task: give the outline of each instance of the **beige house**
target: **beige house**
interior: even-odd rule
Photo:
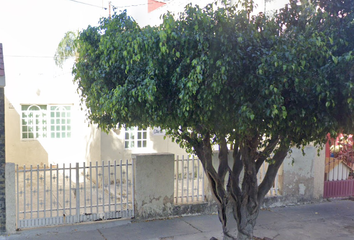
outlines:
[[[43,165],[81,162],[118,160],[131,158],[131,154],[140,153],[147,153],[168,152],[180,155],[186,153],[169,139],[164,140],[164,133],[155,129],[139,129],[135,128],[114,130],[107,134],[101,131],[95,125],[88,125],[85,115],[80,106],[76,88],[72,82],[73,78],[70,73],[52,66],[55,70],[54,75],[51,71],[40,73],[21,73],[7,79],[8,84],[5,90],[6,101],[5,105],[6,127],[6,156],[7,162],[12,162],[22,165]],[[36,64],[46,65],[46,60],[37,60]]]
[[[169,152],[178,155],[186,155],[185,151],[169,139],[164,140],[164,133],[155,129],[140,129],[136,128],[115,130],[107,134],[101,131],[95,126],[87,123],[84,111],[81,110],[80,102],[75,86],[72,81],[71,68],[73,62],[68,61],[62,70],[55,66],[53,58],[6,58],[8,70],[7,85],[5,92],[6,101],[5,105],[6,127],[6,161],[22,165],[66,164],[78,162],[87,162],[120,160],[130,159],[132,154],[141,153],[152,153]],[[145,5],[147,18],[155,10],[165,5],[154,1],[148,1],[157,4],[155,8],[151,8],[151,4]]]
[[[71,69],[73,62],[68,61],[62,70],[56,67],[52,58],[34,58],[29,61],[25,58],[19,59],[8,58],[7,62],[8,70],[8,83],[5,90],[6,102],[5,106],[6,120],[6,156],[7,162],[12,162],[24,165],[64,164],[79,162],[111,161],[131,158],[131,154],[142,153],[153,153],[168,152],[177,155],[186,155],[185,151],[169,139],[164,140],[164,133],[156,129],[119,129],[112,131],[108,134],[100,131],[97,127],[86,122],[85,112],[81,110],[80,101],[72,80]],[[141,25],[158,24],[160,15],[169,11],[176,13],[183,11],[184,7],[191,0],[177,1],[138,0],[146,4],[136,4],[128,9],[128,14],[136,14],[136,19]],[[211,2],[210,0],[194,0],[193,3],[203,6]],[[17,65],[26,66],[19,69],[15,68]]]

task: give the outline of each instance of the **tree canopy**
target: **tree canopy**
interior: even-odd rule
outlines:
[[[328,132],[352,131],[354,115],[353,87],[354,63],[353,57],[354,41],[353,2],[349,1],[312,0],[311,3],[292,1],[273,16],[267,16],[261,13],[250,17],[250,4],[240,7],[211,4],[204,8],[188,5],[180,16],[165,14],[161,25],[142,28],[124,12],[109,19],[102,19],[99,27],[89,27],[81,32],[78,38],[78,58],[73,71],[83,103],[87,106],[89,119],[105,130],[121,126],[160,126],[183,147],[197,154],[206,172],[219,208],[219,216],[225,235],[233,239],[227,227],[226,206],[232,201],[240,239],[250,239],[259,208],[274,179],[275,175],[291,146],[303,146],[311,142],[324,143]],[[257,184],[256,174],[264,161],[273,163],[268,169],[266,176],[262,183]],[[219,169],[214,169],[211,163],[211,144],[219,144]],[[233,152],[233,164],[229,167],[227,155],[231,145]]]
[[[302,10],[294,3],[274,20],[261,15],[255,16],[249,19],[247,11],[224,8],[214,9],[213,4],[204,9],[197,7],[187,6],[186,11],[177,20],[170,14],[164,15],[164,22],[160,26],[140,28],[136,22],[124,13],[102,21],[100,27],[89,27],[80,34],[80,56],[74,71],[84,100],[90,110],[89,118],[107,130],[118,123],[132,125],[147,125],[159,126],[177,131],[182,127],[211,131],[212,134],[233,135],[239,138],[246,138],[258,131],[262,135],[281,134],[290,138],[295,143],[305,144],[311,141],[323,140],[326,133],[343,126],[342,120],[337,118],[347,113],[348,103],[352,98],[344,94],[353,92],[353,85],[347,85],[350,76],[347,65],[343,67],[348,73],[340,75],[345,78],[341,81],[336,77],[331,76],[333,67],[338,70],[339,61],[344,64],[352,64],[352,54],[341,46],[339,51],[332,51],[337,45],[349,43],[348,39],[339,38],[345,43],[334,43],[337,35],[324,24],[306,26],[309,20],[307,16],[299,14]],[[325,31],[331,31],[331,36]]]

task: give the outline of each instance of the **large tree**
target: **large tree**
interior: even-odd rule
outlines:
[[[261,14],[250,16],[253,5],[247,1],[238,8],[222,5],[218,8],[214,3],[202,9],[197,6],[187,6],[184,13],[176,17],[170,14],[164,15],[161,26],[142,28],[124,12],[109,19],[102,19],[99,27],[89,27],[81,32],[78,38],[78,58],[73,70],[83,103],[87,106],[89,119],[105,130],[122,126],[161,126],[182,147],[194,153],[199,157],[209,181],[212,192],[218,205],[219,216],[225,239],[252,239],[253,231],[262,202],[291,146],[301,147],[311,142],[322,144],[328,132],[348,131],[353,129],[353,62],[351,36],[354,32],[353,21],[353,7],[344,4],[342,9],[333,10],[333,1],[319,0],[311,4],[292,1],[272,17]],[[257,172],[266,160],[271,163],[262,182],[257,182]],[[219,145],[219,165],[217,169],[212,165],[212,147],[215,143]],[[228,159],[230,148],[234,149],[232,159]]]

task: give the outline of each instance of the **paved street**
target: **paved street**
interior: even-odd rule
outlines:
[[[133,222],[125,220],[121,221],[98,222],[92,223],[58,227],[53,227],[20,231],[16,234],[9,236],[2,236],[0,239],[17,240],[21,239],[52,240],[69,240],[74,239],[97,240],[173,240],[209,240],[212,236],[221,239],[221,229],[220,224],[216,215],[205,215],[201,216],[188,216],[164,220]],[[257,221],[255,232],[255,236],[262,237],[267,237],[276,240],[353,240],[354,238],[354,201],[346,200],[337,200],[335,201],[296,206],[274,208],[261,211]]]

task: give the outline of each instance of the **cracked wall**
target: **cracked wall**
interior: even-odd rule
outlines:
[[[147,219],[172,216],[174,205],[173,203],[174,199],[174,154],[161,154],[153,154],[135,155],[136,162],[135,167],[135,217],[141,219]]]
[[[320,199],[323,195],[324,177],[324,154],[325,154],[324,150],[321,150],[318,156],[317,147],[309,145],[304,148],[305,156],[300,149],[293,148],[292,153],[288,155],[284,161],[283,168],[284,172],[283,173],[284,177],[283,182],[283,195],[290,199],[292,198],[299,202],[300,201],[311,201]]]

